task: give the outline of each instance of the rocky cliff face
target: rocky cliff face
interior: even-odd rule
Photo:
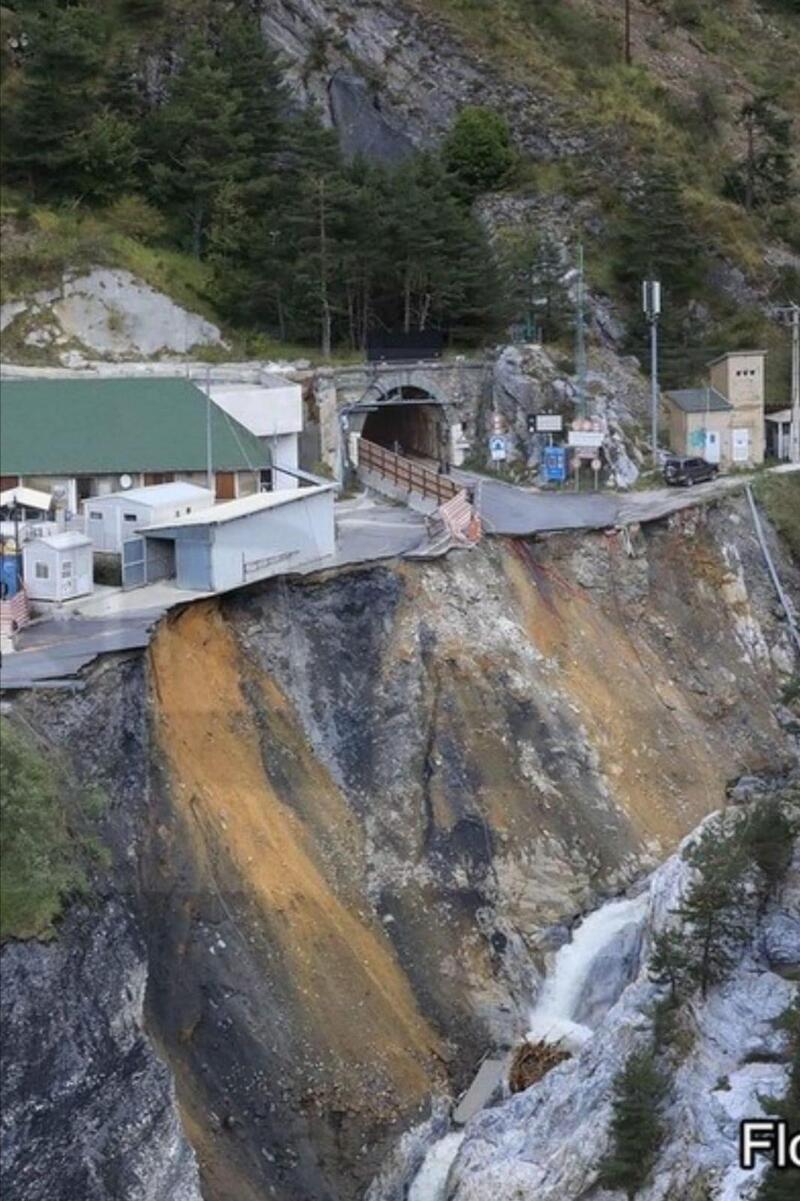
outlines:
[[[691,1041],[674,1072],[662,1116],[666,1134],[648,1182],[635,1195],[643,1201],[685,1201],[690,1198],[731,1201],[751,1196],[767,1165],[764,1159],[753,1172],[739,1168],[738,1135],[741,1120],[766,1117],[767,1098],[784,1096],[788,1082],[786,1035],[775,1022],[798,995],[797,975],[800,970],[800,856],[797,852],[789,876],[777,899],[753,926],[749,941],[729,979],[691,1006],[686,1037]],[[654,1006],[664,992],[647,974],[647,947],[687,889],[692,872],[680,855],[674,855],[649,880],[640,971],[599,1023],[580,1053],[548,1074],[540,1083],[470,1122],[446,1194],[455,1201],[510,1201],[534,1195],[538,1201],[575,1201],[579,1198],[614,1201],[623,1193],[598,1188],[598,1168],[609,1148],[613,1082],[631,1053],[651,1046]],[[625,956],[623,938],[605,952],[604,968]],[[784,782],[783,795],[790,796],[790,787]]]
[[[626,542],[605,535],[500,543],[428,565],[395,565],[269,584],[187,608],[162,624],[148,657],[101,663],[80,693],[19,697],[11,709],[38,727],[111,797],[105,833],[116,860],[92,907],[74,906],[54,946],[8,946],[3,954],[15,1012],[6,1134],[17,1157],[34,1136],[59,1147],[58,1171],[10,1181],[7,1197],[72,1201],[83,1164],[105,1162],[116,1137],[119,1170],[138,1180],[137,1152],[122,1137],[128,1122],[142,1147],[158,1125],[150,1178],[135,1197],[196,1195],[195,1162],[180,1131],[165,1068],[171,1068],[183,1132],[194,1150],[206,1201],[359,1197],[401,1133],[431,1114],[431,1100],[463,1087],[486,1048],[507,1046],[523,1032],[550,927],[594,906],[660,860],[723,797],[730,778],[790,761],[793,717],[775,703],[789,664],[785,627],[775,613],[744,515],[735,503],[655,525]],[[87,1087],[75,1085],[65,1107],[51,1103],[61,1090],[63,1028],[80,1051]],[[59,1020],[29,986],[44,961],[64,999]],[[92,1080],[109,1089],[115,1129],[99,1128]],[[52,1050],[36,1073],[23,1071],[35,1041]],[[788,587],[800,585],[797,569],[781,560]]]

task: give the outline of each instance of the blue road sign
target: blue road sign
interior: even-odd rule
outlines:
[[[544,448],[543,457],[544,474],[546,481],[562,483],[567,479],[567,456],[565,447],[550,446]]]

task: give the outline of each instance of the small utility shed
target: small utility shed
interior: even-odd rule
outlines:
[[[88,536],[74,532],[59,532],[32,539],[23,547],[23,573],[26,590],[30,599],[58,602],[91,593],[93,589],[93,553],[91,540]]]
[[[209,490],[187,482],[177,481],[116,492],[85,501],[83,506],[86,523],[86,533],[90,536],[96,551],[121,554],[123,542],[135,535],[139,528],[185,516],[212,507],[215,495]]]
[[[176,583],[179,588],[197,591],[222,591],[274,575],[287,573],[309,563],[332,556],[335,549],[334,504],[333,485],[325,485],[263,493],[216,505],[172,521],[156,524],[139,531],[147,543],[168,541],[174,545]]]
[[[708,387],[672,391],[665,393],[668,409],[669,448],[677,455],[692,457],[705,457],[709,463],[726,464],[730,461],[730,422],[733,406],[716,389]]]

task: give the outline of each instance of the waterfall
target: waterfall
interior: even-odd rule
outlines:
[[[574,1051],[591,1036],[592,1028],[574,1019],[592,969],[603,965],[603,953],[625,928],[639,923],[646,906],[646,893],[636,898],[609,902],[586,917],[574,933],[572,939],[557,952],[553,970],[547,977],[536,1004],[530,1013],[528,1039],[533,1042],[543,1039],[549,1042],[562,1041],[566,1048]]]
[[[576,1051],[592,1034],[592,1027],[576,1019],[583,1012],[605,1012],[617,998],[632,976],[630,933],[636,934],[633,959],[638,962],[638,936],[647,906],[647,892],[637,898],[610,901],[586,917],[574,931],[571,941],[560,948],[556,955],[552,972],[547,976],[539,997],[529,1016],[528,1041],[562,1042],[566,1049]],[[408,1201],[445,1201],[449,1173],[464,1137],[463,1131],[451,1131],[431,1146],[410,1187]]]
[[[450,1168],[455,1158],[465,1134],[459,1131],[449,1133],[435,1143],[430,1147],[420,1168],[411,1185],[407,1201],[443,1201]]]

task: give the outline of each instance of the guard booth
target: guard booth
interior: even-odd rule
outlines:
[[[35,538],[25,544],[23,550],[23,567],[26,591],[30,599],[58,602],[89,594],[93,591],[93,551],[91,538],[83,534],[72,532],[60,532]]]

